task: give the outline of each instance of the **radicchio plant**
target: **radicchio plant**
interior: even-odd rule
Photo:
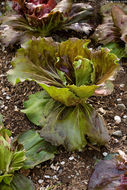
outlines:
[[[110,3],[101,7],[101,13],[103,17],[103,23],[98,26],[95,31],[92,37],[95,41],[106,46],[107,47],[114,50],[112,51],[117,54],[119,57],[120,58],[125,56],[127,52],[126,43],[127,45],[127,6],[123,4],[114,3]]]
[[[91,26],[84,22],[89,19],[92,14],[92,7],[88,4],[80,3],[72,4],[72,0],[63,0],[56,4],[56,0],[12,0],[13,4],[13,8],[15,12],[14,11],[3,18],[3,23],[1,26],[1,37],[6,46],[9,44],[13,44],[16,42],[21,42],[21,43],[27,40],[33,36],[37,37],[41,36],[41,37],[50,35],[57,30],[73,30],[79,32],[84,32],[84,34],[89,34],[91,30]]]
[[[40,39],[33,39],[24,44],[21,49],[19,49],[12,63],[15,69],[8,71],[8,79],[14,84],[20,81],[29,80],[34,80],[45,90],[30,96],[28,101],[24,103],[26,109],[23,111],[34,124],[42,126],[41,136],[47,141],[48,141],[54,145],[63,145],[70,150],[81,150],[89,142],[96,144],[103,145],[108,142],[109,138],[105,124],[101,116],[86,102],[89,97],[93,95],[109,95],[113,89],[113,85],[111,81],[118,67],[117,58],[115,55],[110,53],[108,49],[103,49],[96,51],[90,50],[87,46],[89,42],[75,38],[66,41],[61,43],[54,42],[51,38],[46,39],[44,38]]]

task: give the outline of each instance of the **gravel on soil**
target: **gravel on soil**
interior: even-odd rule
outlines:
[[[127,64],[125,64],[120,70],[115,81],[115,87],[114,91],[111,96],[103,97],[93,97],[88,100],[104,118],[106,122],[109,133],[111,137],[109,144],[102,148],[96,147],[87,146],[83,152],[73,152],[75,153],[68,152],[61,147],[59,149],[59,154],[56,155],[54,159],[41,164],[37,166],[31,170],[20,170],[23,174],[30,177],[36,186],[36,190],[86,190],[89,178],[92,173],[94,167],[97,160],[105,157],[108,153],[115,152],[122,150],[127,153]],[[7,78],[6,73],[11,67],[10,62],[16,51],[8,48],[6,50],[0,43],[0,112],[4,117],[4,123],[5,127],[11,130],[13,137],[22,132],[31,129],[40,129],[31,123],[24,114],[19,111],[23,108],[23,102],[27,99],[29,95],[41,90],[41,87],[33,82],[25,81],[27,82],[20,83],[15,86],[13,86],[8,82]]]

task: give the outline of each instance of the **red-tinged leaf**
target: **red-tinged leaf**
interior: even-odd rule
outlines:
[[[83,3],[76,3],[72,5],[72,0],[63,0],[57,3],[56,0],[12,0],[13,6],[12,6],[16,13],[11,12],[11,15],[9,14],[5,17],[2,18],[2,24],[0,30],[2,42],[7,46],[12,45],[17,42],[21,44],[28,40],[28,39],[32,39],[33,36],[38,37],[52,36],[51,35],[51,34],[57,31],[66,30],[73,30],[77,32],[81,32],[87,35],[88,35],[91,30],[92,29],[90,25],[86,23],[92,14],[93,10],[91,6],[87,4]]]
[[[125,53],[123,49],[122,51],[123,53],[122,57],[124,56],[125,58],[126,54],[127,34],[127,8],[125,4],[115,3],[110,3],[101,7],[101,13],[103,16],[103,21],[96,29],[93,35],[92,36],[93,39],[99,43],[104,45],[106,46],[109,44],[113,44],[118,43],[118,47],[122,46],[122,44],[125,49]],[[118,54],[119,56],[119,52],[117,50],[117,48],[116,47],[114,53]],[[124,42],[125,44],[125,48],[124,46]],[[120,57],[121,59],[121,54]]]
[[[112,9],[112,16],[114,23],[115,26],[120,29],[121,37],[120,39],[124,41],[126,44],[127,42],[127,14],[125,14],[123,10],[119,7],[118,6],[114,6]]]
[[[88,186],[88,190],[122,190],[126,190],[127,188],[127,157],[124,153],[121,154],[122,150],[120,153],[121,155],[116,156],[116,157],[111,160],[101,160],[95,167],[95,169],[90,179]]]

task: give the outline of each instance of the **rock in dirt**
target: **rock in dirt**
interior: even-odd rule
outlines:
[[[113,131],[112,135],[120,137],[122,136],[122,132],[119,130],[114,132]]]
[[[124,111],[126,108],[127,107],[123,104],[118,104],[117,107],[119,110]]]
[[[117,124],[121,123],[121,117],[119,116],[115,116],[114,119],[115,120]]]

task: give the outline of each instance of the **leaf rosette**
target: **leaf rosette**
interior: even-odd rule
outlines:
[[[9,130],[7,130],[4,128],[2,123],[1,122],[0,129],[0,187],[2,188],[1,186],[2,184],[6,186],[7,184],[7,189],[12,187],[9,187],[12,182],[14,176],[14,172],[22,168],[25,160],[26,160],[25,154],[24,150],[19,150],[15,148],[15,150],[13,150],[13,147],[11,145],[11,141],[9,137],[11,134]]]
[[[92,29],[92,28],[87,22],[92,14],[93,10],[93,8],[88,4],[80,3],[76,3],[72,4],[72,0],[63,0],[56,4],[56,0],[40,0],[36,1],[32,0],[12,0],[13,4],[13,8],[15,11],[15,13],[13,12],[2,18],[3,25],[2,23],[1,28],[1,36],[2,40],[5,44],[7,47],[9,44],[13,44],[17,42],[23,43],[34,36],[37,37],[42,36],[40,37],[48,36],[52,33],[59,30],[72,30],[78,32],[82,32],[87,35],[89,34]]]
[[[74,38],[61,43],[54,42],[51,38],[44,38],[40,39],[33,39],[24,44],[21,49],[19,49],[12,63],[14,69],[8,72],[8,80],[14,84],[20,81],[29,80],[34,80],[45,90],[29,97],[29,100],[25,104],[25,112],[30,120],[37,125],[43,126],[41,134],[44,139],[55,145],[63,145],[71,150],[77,149],[80,150],[87,144],[87,136],[92,143],[105,144],[109,139],[105,125],[102,119],[92,107],[86,102],[89,97],[93,95],[107,95],[111,94],[113,87],[112,80],[119,66],[117,62],[118,58],[107,49],[103,49],[96,51],[91,50],[87,46],[89,42],[88,40],[82,40]]]
[[[127,34],[127,7],[125,4],[117,3],[107,3],[107,4],[102,6],[101,8],[101,12],[103,19],[102,24],[99,25],[92,36],[93,39],[99,43],[104,45],[107,47],[112,49],[112,50],[119,58],[124,57],[126,56],[127,50],[126,52]]]

